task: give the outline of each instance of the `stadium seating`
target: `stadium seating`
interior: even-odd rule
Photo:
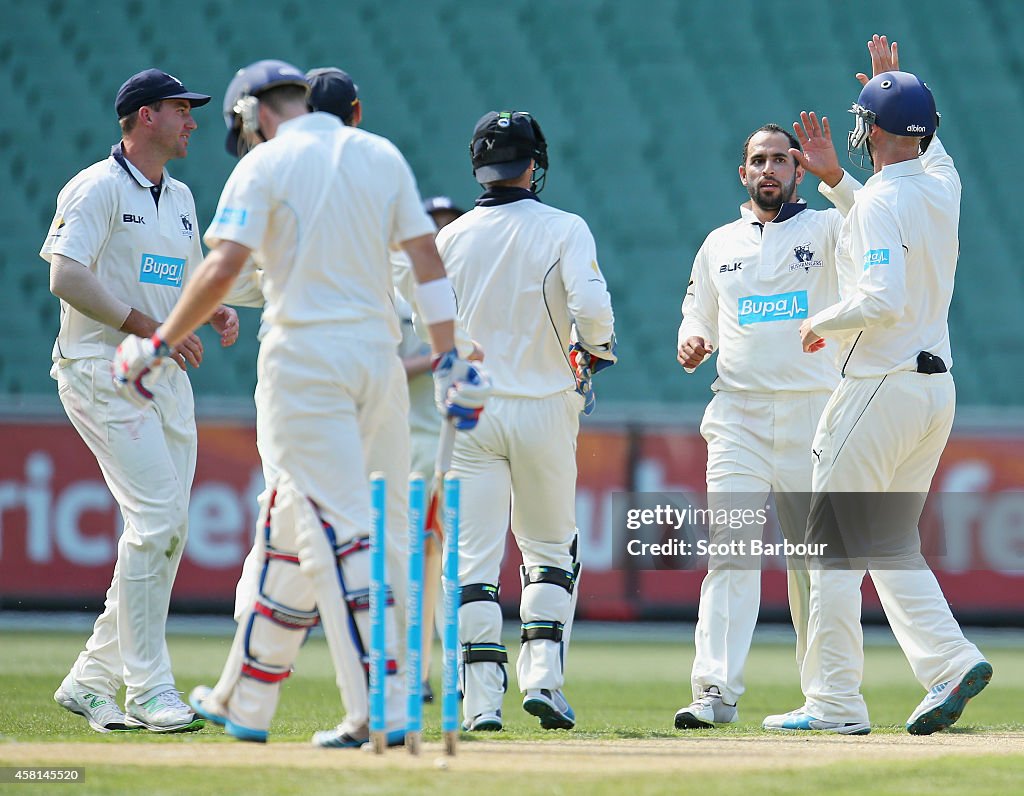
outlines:
[[[1007,161],[1016,132],[1024,128],[1024,62],[1016,33],[1024,22],[1024,3],[996,0],[972,6],[941,0],[922,15],[894,3],[775,3],[654,0],[487,3],[350,0],[344,3],[256,2],[244,7],[220,0],[170,7],[145,0],[98,3],[77,0],[10,3],[0,35],[0,84],[6,112],[0,118],[0,173],[5,183],[5,223],[0,232],[0,329],[21,343],[0,353],[0,393],[23,395],[53,392],[46,365],[59,316],[38,253],[60,186],[79,169],[104,156],[118,135],[111,102],[120,82],[135,70],[158,65],[215,100],[195,114],[200,125],[187,160],[169,166],[194,189],[201,222],[209,219],[232,161],[223,151],[222,93],[235,68],[262,57],[279,57],[302,66],[340,65],[354,76],[365,104],[364,127],[393,139],[413,165],[423,194],[446,193],[468,207],[476,194],[465,148],[475,121],[485,110],[510,107],[534,112],[550,140],[550,178],[543,199],[586,217],[598,241],[599,258],[615,298],[621,365],[601,377],[601,401],[704,402],[713,372],[685,376],[673,360],[679,305],[694,253],[709,230],[732,219],[745,196],[734,175],[745,133],[769,120],[788,125],[802,109],[817,109],[833,118],[835,142],[841,146],[849,122],[845,111],[859,90],[851,74],[867,67],[863,42],[877,29],[898,38],[905,66],[929,79],[944,115],[940,134],[960,167],[964,188],[959,279],[951,319],[960,402],[975,405],[1020,403],[1014,374],[1024,362],[1024,289],[1015,257],[1024,247]],[[249,312],[240,344],[225,353],[208,344],[208,364],[195,376],[197,394],[248,397],[255,381],[256,313]],[[825,207],[809,179],[803,193],[813,206]]]

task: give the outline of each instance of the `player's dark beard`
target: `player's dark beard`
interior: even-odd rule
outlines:
[[[776,195],[773,197],[764,196],[756,186],[748,183],[747,189],[752,201],[763,210],[768,211],[778,211],[784,203],[792,201],[795,194],[796,182],[795,172],[793,177],[789,183],[784,183],[778,180],[780,188]]]

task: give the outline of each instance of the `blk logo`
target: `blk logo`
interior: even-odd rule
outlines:
[[[724,264],[720,266],[720,273],[724,273],[738,271],[742,270],[742,261],[738,261],[731,264]]]
[[[127,214],[127,213],[122,216],[123,223],[145,224],[143,216],[139,215]]]

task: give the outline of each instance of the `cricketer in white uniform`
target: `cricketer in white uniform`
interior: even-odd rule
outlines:
[[[411,449],[412,471],[431,477],[442,421],[434,400],[434,384],[431,374],[432,356],[427,329],[413,330],[413,307],[399,292],[415,296],[415,281],[411,263],[404,251],[390,250],[395,308],[401,322],[399,353],[409,378],[407,384],[395,382],[393,401],[405,401],[401,394],[408,389],[410,411],[408,427],[389,424],[380,430],[366,460],[367,473],[382,472],[386,475],[387,581],[394,594],[399,668],[405,659],[405,614],[407,554],[406,460]],[[310,85],[309,108],[330,113],[349,126],[360,126],[363,110],[356,84],[346,72],[334,67],[310,69],[305,76]],[[236,589],[234,616],[237,623],[245,616],[258,592],[260,575],[266,559],[264,528],[257,528],[252,549],[245,559]],[[266,384],[258,381],[255,392],[257,441],[265,484],[273,484],[278,470],[268,445]],[[443,605],[436,599],[440,578],[440,542],[431,532],[425,558],[427,572],[423,614],[429,615],[435,602],[438,628],[443,622]],[[226,302],[263,307],[262,273],[250,259]],[[433,626],[424,622],[423,670],[428,672]],[[438,224],[438,212],[452,214],[450,199],[447,209],[434,207],[430,200],[424,200],[424,208]],[[230,673],[212,689],[215,697],[233,687],[234,676]],[[205,699],[211,690],[202,685],[193,690],[189,702]],[[238,142],[230,135],[226,146],[231,155],[238,157]],[[270,499],[271,492],[266,489],[258,497],[262,506]],[[259,340],[270,330],[265,318],[260,327]],[[408,370],[412,362],[420,369],[412,376]],[[233,120],[233,108],[225,107],[225,113]],[[468,340],[459,347],[468,351]],[[431,693],[427,681],[424,694]]]
[[[85,718],[99,732],[139,728],[167,732],[199,729],[204,723],[179,699],[164,637],[171,587],[187,540],[189,494],[196,464],[196,431],[190,382],[184,370],[169,364],[159,369],[161,392],[141,405],[116,394],[110,366],[125,331],[148,335],[168,316],[202,256],[193,197],[188,187],[168,174],[166,161],[187,156],[189,134],[197,127],[190,109],[208,103],[210,96],[189,92],[177,79],[154,68],[135,75],[121,86],[114,104],[124,136],[108,158],[78,173],[59,193],[55,216],[40,255],[51,264],[51,289],[61,300],[61,325],[53,350],[53,373],[64,410],[94,455],[124,519],[116,563],[103,610],[84,649],[54,697],[59,704]],[[237,338],[237,314],[224,308],[215,322],[225,345]],[[191,338],[179,352],[194,366],[202,359],[198,338]],[[115,695],[123,683],[126,687],[126,712],[116,706]]]
[[[579,567],[574,508],[576,477],[575,452],[582,398],[573,361],[585,372],[614,362],[613,312],[605,281],[597,264],[594,240],[583,219],[539,202],[534,172],[547,168],[547,147],[539,126],[527,113],[489,112],[478,122],[470,145],[475,177],[486,189],[474,208],[441,230],[436,241],[458,295],[460,326],[480,344],[494,364],[493,396],[477,429],[456,439],[452,467],[461,479],[459,574],[462,593],[459,622],[462,651],[465,730],[501,730],[502,697],[507,685],[507,651],[501,643],[501,612],[498,600],[498,581],[509,522],[523,557],[521,610],[522,630],[518,674],[524,709],[539,718],[543,728],[573,728],[576,718],[562,692],[564,654],[571,626]],[[579,343],[571,354],[573,328]]]
[[[386,514],[388,527],[388,582],[396,593],[396,619],[401,619],[405,590],[405,529],[407,525],[407,508],[401,483],[407,476],[403,471],[408,441],[402,427],[389,427],[379,430],[378,441],[367,454],[367,475],[376,471],[384,472],[387,478]],[[362,119],[362,105],[358,97],[358,87],[345,71],[333,67],[311,69],[304,75],[310,86],[309,109],[332,114],[349,126],[358,127]],[[253,546],[245,560],[236,590],[234,617],[238,622],[248,609],[257,592],[259,579],[265,561],[264,528],[257,528]],[[265,440],[269,439],[266,383],[258,380],[255,391],[257,443],[266,485],[274,483],[278,469]],[[265,303],[262,287],[262,272],[256,263],[249,260],[228,300],[239,305],[263,307]],[[230,129],[225,147],[232,156],[239,157],[239,143],[231,128],[235,115],[230,91],[223,110]],[[415,284],[408,258],[404,253],[391,251],[392,263],[401,257],[401,268],[395,267],[396,274],[400,271],[410,287]],[[433,401],[432,379],[428,378],[430,385],[430,409],[440,426],[441,420]],[[261,342],[271,327],[263,317],[258,338]],[[396,383],[394,401],[406,400],[400,395],[406,390],[401,383]],[[272,491],[265,489],[258,498],[262,507],[269,499]],[[399,647],[403,644],[404,634],[399,632]],[[242,288],[246,283],[251,287],[247,292]]]
[[[697,253],[682,307],[678,358],[689,373],[716,349],[718,354],[714,395],[704,415],[700,433],[708,443],[707,484],[709,509],[762,510],[773,491],[785,539],[803,542],[811,480],[810,446],[818,418],[839,378],[833,361],[803,356],[795,333],[802,319],[837,300],[838,290],[833,252],[843,216],[836,210],[814,211],[796,195],[805,173],[798,159],[816,155],[803,153],[796,137],[772,123],[749,134],[738,174],[751,199],[740,207],[740,218],[711,232]],[[694,702],[675,713],[676,728],[698,728],[737,721],[736,703],[745,690],[743,676],[760,604],[760,557],[747,554],[711,556],[701,589],[691,681]],[[801,556],[788,559],[788,590],[798,665],[805,650],[808,580]],[[732,549],[747,551],[752,540],[762,538],[763,523],[753,521],[738,528],[713,522],[709,540],[718,545],[743,544]],[[857,184],[839,169],[836,192],[849,198]]]
[[[315,745],[353,748],[368,741],[367,663],[370,499],[365,467],[366,453],[384,428],[405,423],[404,378],[396,350],[399,332],[391,300],[390,245],[401,245],[409,254],[419,282],[416,298],[440,356],[434,370],[438,394],[446,411],[470,426],[481,413],[487,382],[453,351],[454,296],[433,243],[433,225],[422,209],[411,170],[397,149],[385,139],[345,125],[333,115],[307,111],[308,83],[299,69],[279,61],[260,61],[238,72],[228,89],[234,133],[250,148],[230,176],[205,239],[212,249],[173,313],[149,341],[129,336],[117,351],[122,390],[132,391],[166,350],[206,316],[213,302],[227,292],[251,255],[262,269],[268,329],[259,349],[259,381],[266,386],[266,443],[278,470],[264,519],[266,556],[254,604],[240,623],[224,671],[235,675],[234,685],[224,696],[209,694],[196,707],[238,739],[265,742],[281,688],[309,627],[322,622],[347,715],[336,728],[314,735]],[[405,738],[404,687],[399,677],[386,677],[388,742],[399,743]],[[392,612],[388,610],[388,673],[397,673]]]
[[[790,713],[765,718],[764,728],[793,731],[822,730],[852,735],[871,732],[867,708],[860,691],[863,669],[860,588],[866,568],[870,573],[884,611],[918,681],[928,693],[906,723],[910,734],[931,734],[956,722],[967,701],[986,686],[993,669],[974,644],[965,639],[921,553],[917,525],[923,502],[953,422],[955,399],[947,318],[958,255],[958,228],[961,185],[955,166],[934,134],[938,119],[931,91],[914,75],[901,71],[884,38],[875,36],[870,44],[875,77],[865,84],[853,109],[858,121],[850,141],[852,155],[866,144],[875,172],[858,195],[842,229],[837,252],[842,300],[808,318],[801,330],[805,351],[815,351],[823,339],[838,338],[845,376],[826,407],[815,436],[814,492],[807,537],[839,544],[851,558],[832,565],[827,557],[812,567],[807,651],[800,679],[806,705]],[[888,501],[870,493],[889,493]],[[888,533],[878,538],[878,526]]]

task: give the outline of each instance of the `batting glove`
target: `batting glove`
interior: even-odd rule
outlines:
[[[569,348],[569,360],[577,380],[577,390],[584,398],[583,415],[591,415],[596,405],[596,398],[591,381],[595,374],[617,363],[616,345],[614,338],[603,346],[591,346],[582,342],[576,342]]]
[[[113,378],[117,392],[140,408],[145,408],[153,398],[153,394],[144,382],[146,377],[159,365],[163,357],[172,355],[169,346],[155,335],[147,340],[130,334],[118,347],[112,365]]]
[[[435,402],[441,415],[454,421],[457,430],[471,430],[477,423],[493,386],[489,378],[477,364],[459,358],[456,349],[434,357],[432,367],[435,389]]]

